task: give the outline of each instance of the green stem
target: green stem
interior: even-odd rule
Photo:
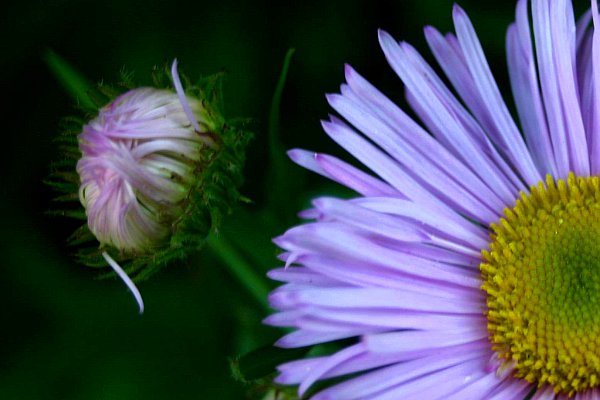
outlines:
[[[286,150],[280,139],[280,107],[283,93],[292,57],[295,51],[293,48],[287,51],[279,78],[272,98],[268,121],[269,166],[267,178],[265,181],[267,193],[269,193],[268,202],[274,201],[275,204],[267,204],[267,208],[280,208],[282,204],[283,193],[288,193],[288,187],[284,184],[288,178],[287,172],[289,165],[289,161],[286,155]]]
[[[267,299],[270,290],[264,278],[257,274],[250,264],[245,260],[235,247],[230,244],[222,235],[216,236],[215,234],[211,234],[208,239],[207,244],[221,259],[231,272],[242,284],[249,292],[249,293],[261,306],[265,311],[270,312],[270,308],[268,304]]]
[[[96,109],[97,107],[92,101],[89,96],[89,93],[93,90],[93,86],[76,70],[66,61],[61,57],[48,48],[43,55],[44,60],[56,78],[74,99],[82,106],[87,109]]]
[[[285,55],[283,66],[272,98],[269,115],[268,130],[269,147],[271,160],[277,160],[284,156],[284,149],[279,139],[280,117],[280,108],[282,96],[286,81],[292,57],[296,49],[290,48]]]

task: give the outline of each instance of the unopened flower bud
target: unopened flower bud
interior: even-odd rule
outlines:
[[[224,122],[200,87],[191,96],[184,91],[174,62],[171,71],[174,89],[146,87],[132,89],[121,94],[100,109],[96,117],[84,124],[77,138],[80,157],[76,164],[79,184],[78,197],[85,210],[88,231],[97,239],[99,246],[80,251],[79,256],[84,263],[91,265],[102,263],[100,256],[127,282],[128,277],[118,264],[123,264],[128,273],[137,273],[136,278],[144,278],[171,260],[183,257],[190,251],[200,247],[211,229],[239,197],[237,187],[241,181],[241,169],[248,135]],[[80,242],[82,234],[80,229],[74,239]],[[133,283],[128,283],[135,295]]]
[[[79,138],[82,156],[76,167],[81,179],[79,197],[86,210],[89,227],[101,244],[113,246],[118,250],[130,253],[147,252],[161,246],[168,240],[176,221],[184,213],[189,192],[197,176],[203,149],[216,146],[208,131],[195,120],[201,118],[203,109],[200,100],[188,97],[182,100],[174,92],[150,88],[137,88],[124,93],[102,109],[97,117],[84,126]],[[181,101],[187,101],[191,113],[187,115]],[[199,125],[198,131],[193,125]]]

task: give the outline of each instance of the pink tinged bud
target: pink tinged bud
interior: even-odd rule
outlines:
[[[70,241],[81,247],[77,252],[78,260],[89,266],[108,264],[130,289],[143,312],[143,301],[129,274],[136,280],[145,279],[172,261],[182,259],[203,246],[210,231],[218,228],[223,216],[231,212],[231,206],[241,199],[238,188],[241,183],[246,145],[252,134],[233,122],[227,122],[219,112],[220,91],[215,89],[216,77],[208,77],[189,87],[187,96],[179,78],[176,60],[170,69],[174,89],[140,88],[127,91],[100,109],[96,117],[75,131],[68,129],[61,138],[65,151],[65,161],[57,163],[48,183],[63,194],[56,199],[61,206],[55,213],[80,218],[82,214],[63,207],[76,191],[85,211],[86,226],[74,232]],[[77,138],[79,153],[73,147],[72,132],[80,132]],[[93,243],[90,233],[99,241],[99,248]],[[165,84],[163,75],[156,76],[163,81],[158,85]]]
[[[101,109],[97,117],[84,126],[79,138],[82,155],[76,167],[81,179],[79,194],[80,200],[86,210],[89,228],[102,245],[110,245],[123,252],[130,253],[145,253],[163,244],[169,237],[174,221],[181,216],[203,148],[214,144],[201,119],[203,108],[200,101],[171,91],[151,88],[139,88],[128,91]]]
[[[80,179],[79,198],[86,211],[88,226],[102,246],[112,246],[124,254],[147,254],[164,245],[170,238],[177,220],[181,218],[202,157],[202,150],[207,147],[214,148],[215,144],[202,117],[204,109],[200,100],[185,96],[174,61],[172,71],[176,92],[146,87],[131,90],[123,94],[101,109],[97,117],[84,126],[79,137],[79,146],[82,156],[76,165]],[[136,286],[114,259],[105,250],[101,255],[131,291],[142,314],[144,307],[143,300]]]

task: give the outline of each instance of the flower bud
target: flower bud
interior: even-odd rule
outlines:
[[[79,249],[78,256],[83,263],[93,266],[109,264],[122,279],[129,279],[124,271],[117,271],[123,265],[125,271],[139,279],[145,278],[172,260],[182,258],[191,251],[201,247],[211,229],[216,229],[221,218],[241,196],[237,190],[240,184],[245,147],[249,134],[225,122],[214,105],[213,92],[197,85],[184,91],[174,61],[171,73],[174,88],[141,87],[128,90],[100,108],[96,116],[87,123],[80,125],[77,136],[78,152],[70,147],[65,153],[74,158],[70,168],[61,168],[52,175],[51,184],[66,193],[78,191],[78,199],[85,209],[86,226],[79,229],[71,239],[78,244],[94,239],[97,245]],[[74,199],[69,194],[60,198]],[[55,182],[58,177],[66,182]],[[72,137],[65,141],[73,144]],[[133,283],[127,283],[134,291]]]
[[[202,151],[216,145],[201,120],[203,108],[199,100],[187,96],[183,101],[174,92],[146,87],[131,90],[121,95],[100,110],[99,115],[84,126],[79,138],[82,156],[76,167],[81,179],[79,197],[86,211],[89,228],[101,244],[112,246],[124,253],[145,253],[163,245],[170,235],[176,221],[185,210],[189,192],[194,182],[202,157]],[[191,113],[187,115],[181,102],[187,101]]]

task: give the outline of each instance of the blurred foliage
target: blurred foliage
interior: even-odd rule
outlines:
[[[108,0],[103,2],[75,0],[8,2],[0,16],[2,82],[5,120],[0,203],[3,265],[0,293],[4,323],[0,336],[0,399],[231,399],[258,398],[271,392],[267,384],[258,387],[233,379],[228,360],[270,344],[282,333],[260,323],[268,311],[240,282],[239,276],[224,266],[223,252],[207,249],[186,262],[168,268],[140,286],[148,309],[141,318],[120,280],[95,281],[95,272],[73,262],[64,241],[78,224],[44,215],[54,194],[41,183],[58,151],[53,140],[60,131],[60,119],[74,113],[74,103],[45,61],[55,66],[62,61],[47,51],[51,49],[92,82],[117,82],[122,69],[138,72],[133,79],[150,85],[146,72],[177,57],[187,76],[205,76],[224,70],[225,117],[252,117],[257,135],[250,148],[242,193],[252,201],[235,212],[220,230],[236,259],[251,270],[268,289],[277,285],[262,278],[267,270],[279,265],[271,238],[297,222],[296,213],[309,204],[311,198],[322,193],[345,195],[349,193],[315,175],[304,172],[281,155],[282,150],[295,147],[329,152],[351,161],[322,132],[318,121],[331,112],[323,93],[337,91],[343,79],[343,65],[346,61],[393,99],[405,105],[403,89],[377,46],[377,27],[414,44],[431,61],[422,33],[423,25],[434,25],[442,31],[452,30],[451,0],[269,2],[265,1],[170,1]],[[504,33],[514,14],[513,3],[460,1],[472,18],[502,89],[509,88],[504,59]],[[276,92],[284,57],[291,46],[295,49],[283,91]],[[281,97],[277,121],[268,116],[278,92]]]

